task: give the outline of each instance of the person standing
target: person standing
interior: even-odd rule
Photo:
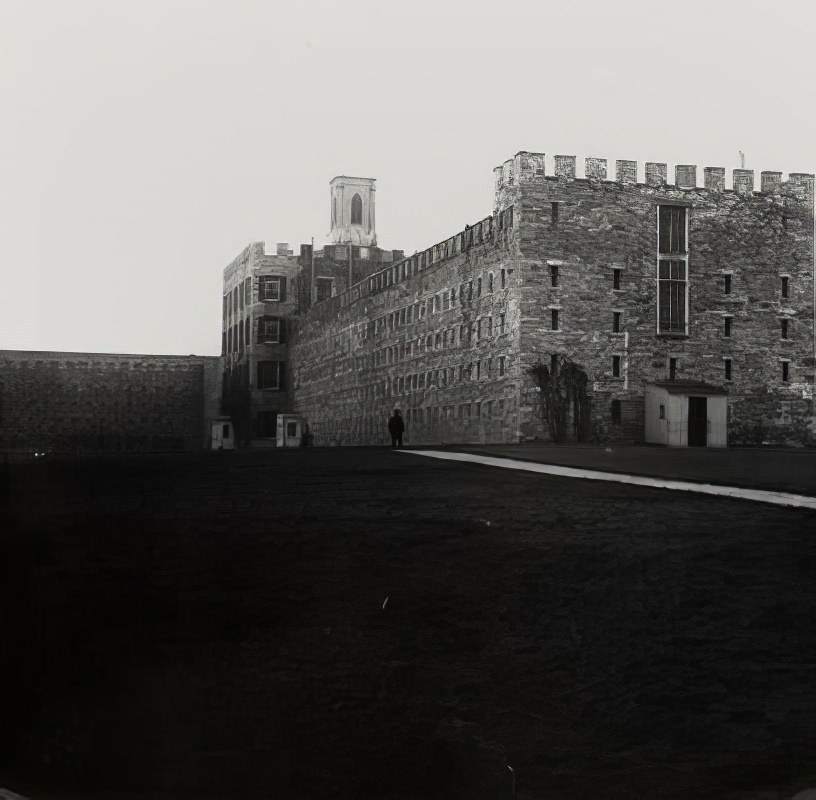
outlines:
[[[403,419],[402,420],[400,409],[395,409],[393,415],[388,422],[388,427],[392,442],[392,448],[401,447],[403,446],[402,438],[405,427]]]

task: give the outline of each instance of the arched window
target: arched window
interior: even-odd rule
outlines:
[[[351,204],[351,224],[362,224],[362,201],[359,194],[355,194],[352,199]]]

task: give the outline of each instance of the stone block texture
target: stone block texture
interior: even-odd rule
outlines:
[[[293,386],[297,411],[305,416],[316,445],[379,444],[388,440],[387,421],[394,408],[400,408],[406,423],[405,443],[515,441],[519,382],[516,366],[519,319],[514,287],[519,273],[512,206],[495,217],[486,218],[442,243],[377,272],[346,293],[319,304],[298,318],[292,346]]]
[[[217,357],[137,355],[12,351],[0,351],[0,451],[27,453],[33,452],[64,453],[163,451],[202,450],[207,444],[209,435],[207,420],[217,415],[221,360]]]
[[[714,387],[728,392],[728,443],[813,443],[813,177],[806,174],[763,181],[763,192],[752,192],[753,172],[734,169],[734,191],[724,190],[725,170],[705,167],[705,187],[696,187],[696,166],[679,165],[673,184],[668,184],[666,163],[646,163],[646,184],[635,183],[636,162],[617,162],[616,182],[574,179],[574,157],[555,156],[555,176],[545,176],[542,169],[521,169],[513,160],[497,171],[497,214],[427,250],[389,266],[298,317],[291,345],[294,405],[310,425],[317,444],[375,444],[387,441],[386,420],[395,406],[403,410],[407,443],[524,441],[549,438],[540,386],[530,375],[534,367],[567,360],[586,375],[590,441],[643,440],[645,385],[669,379]],[[669,334],[658,326],[658,222],[660,206],[676,207],[686,229],[683,326]]]

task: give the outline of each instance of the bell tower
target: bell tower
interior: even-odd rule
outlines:
[[[362,246],[376,246],[375,215],[375,179],[357,177],[339,176],[330,181],[331,193],[331,231],[329,237],[331,242],[337,244],[350,244]]]

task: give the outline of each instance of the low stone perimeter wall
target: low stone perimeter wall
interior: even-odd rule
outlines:
[[[36,452],[59,453],[163,451],[199,450],[206,446],[209,434],[207,420],[218,414],[220,370],[218,357],[134,355],[19,351],[0,351],[0,452],[22,454]]]

